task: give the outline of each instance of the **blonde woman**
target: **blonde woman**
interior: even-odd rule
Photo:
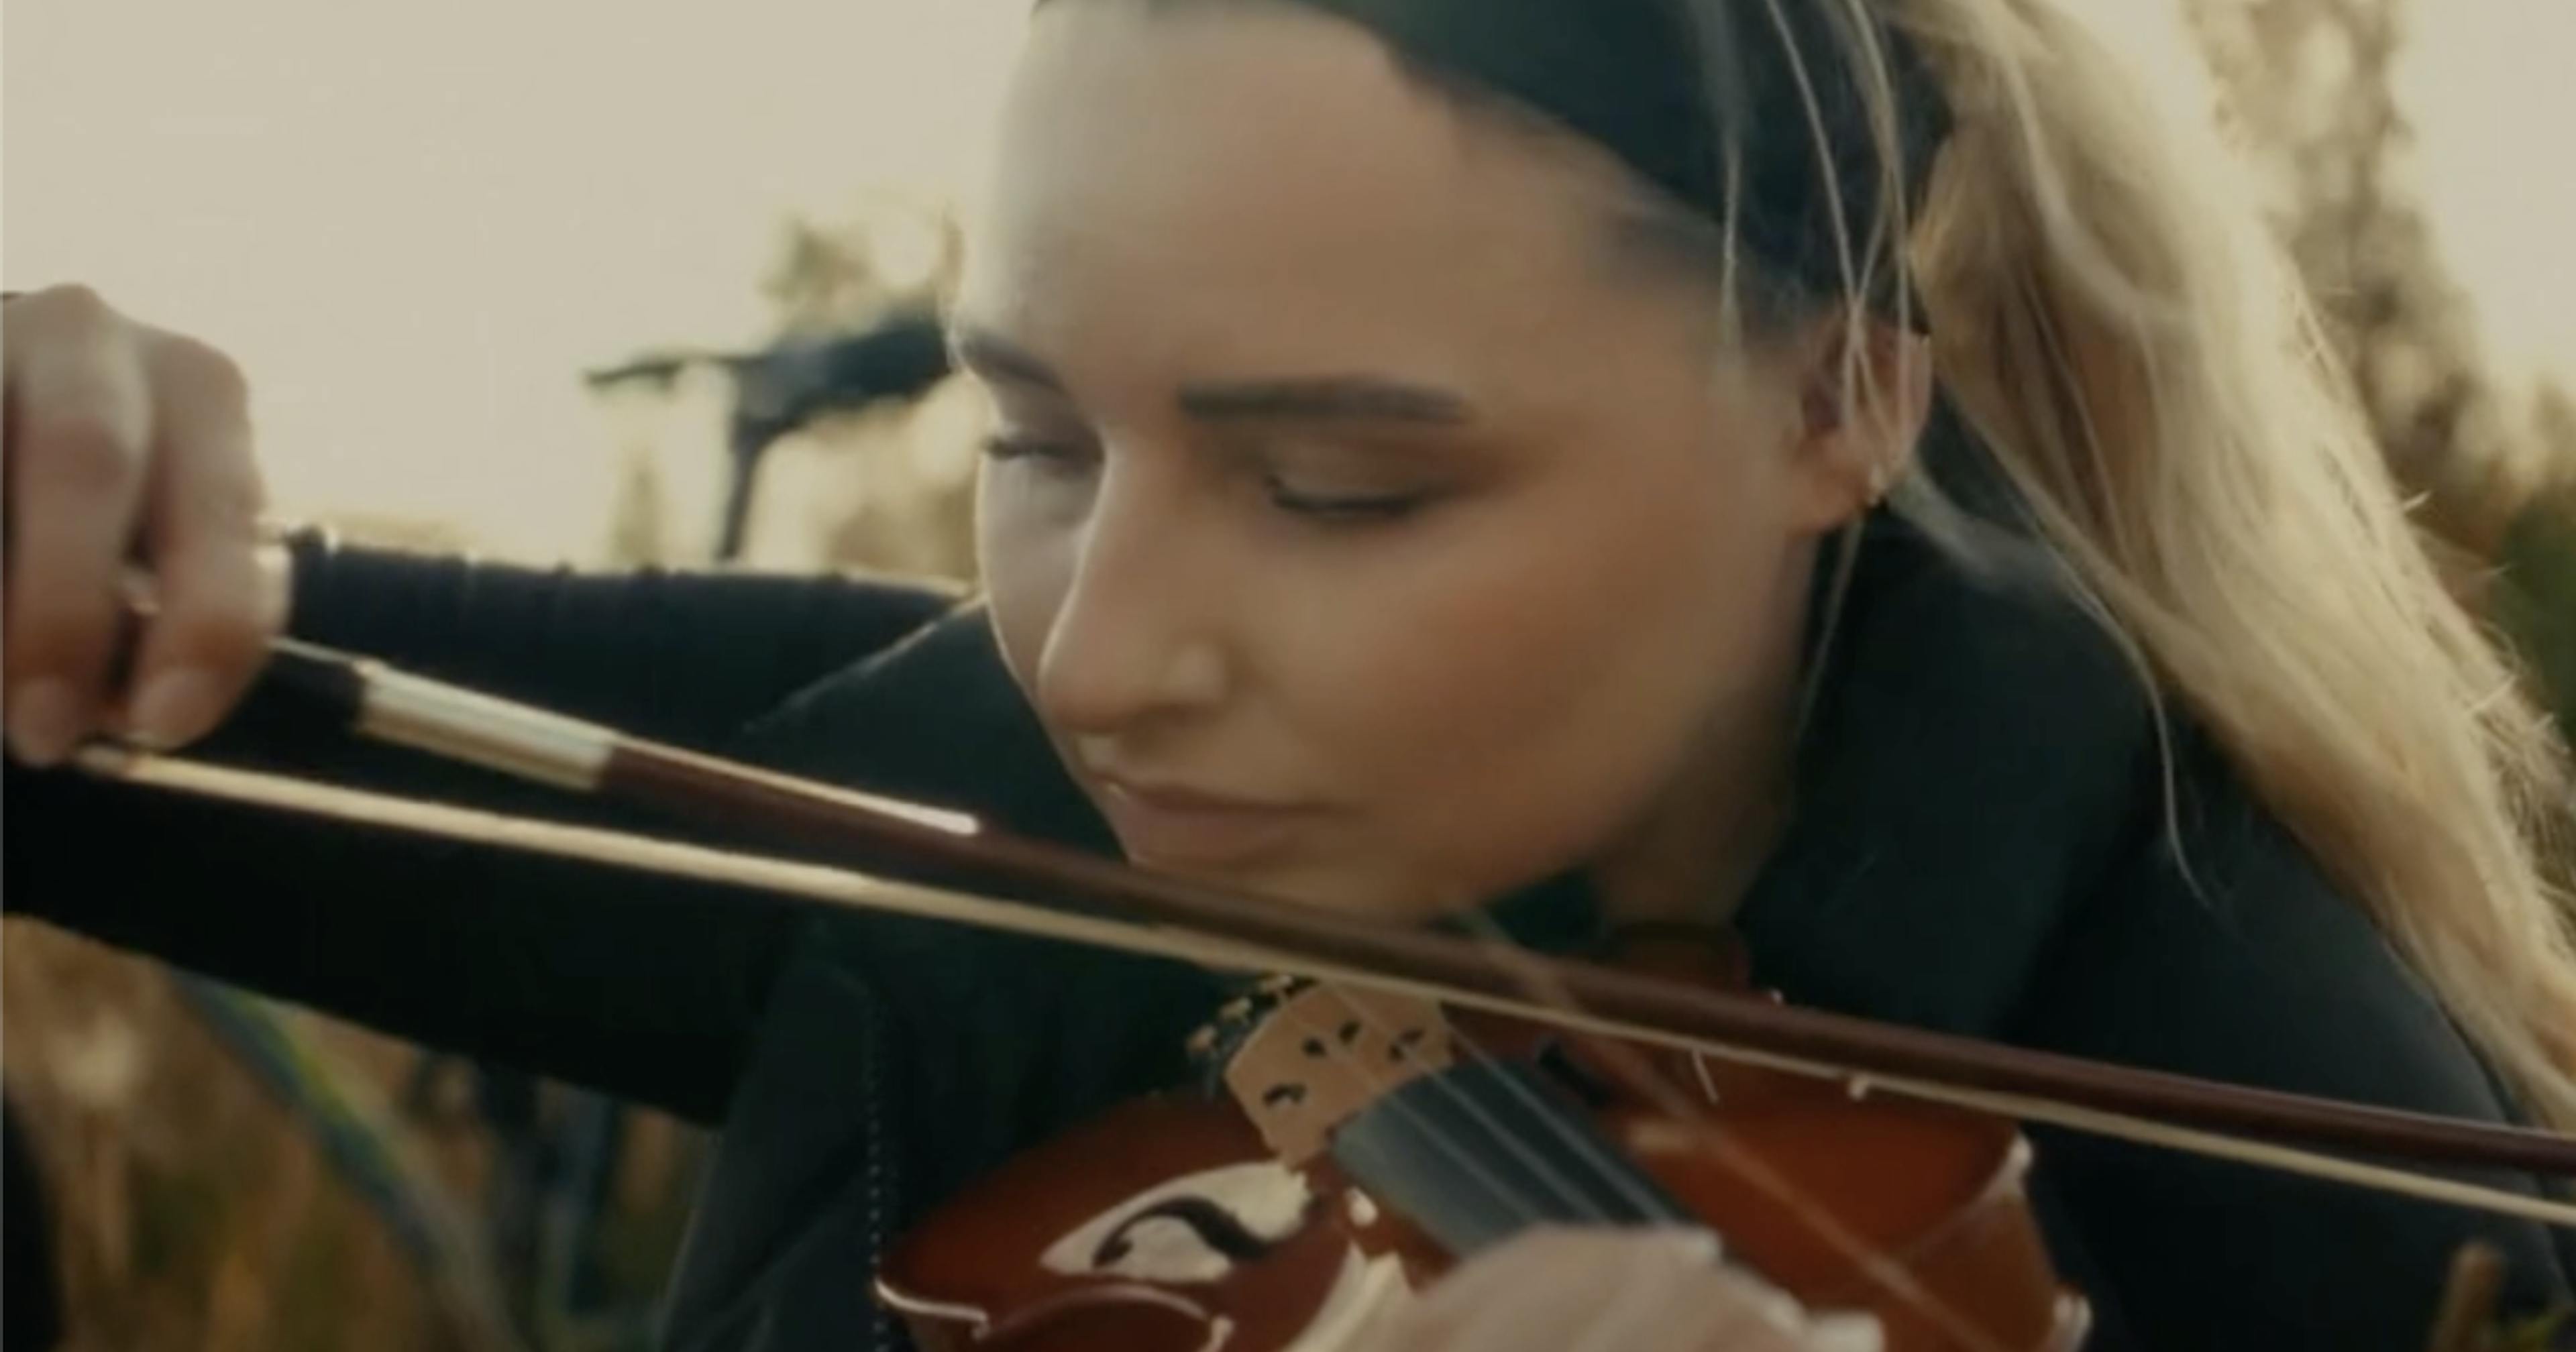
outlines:
[[[7,730],[24,765],[47,766],[102,727],[236,757],[506,803],[503,792],[325,742],[241,699],[271,632],[290,631],[663,737],[924,800],[1187,875],[1378,917],[1486,916],[1534,946],[1582,951],[1639,928],[1739,935],[1758,978],[1800,1002],[2127,1063],[2471,1118],[2576,1125],[2576,957],[2546,869],[2566,782],[2500,660],[2440,589],[2274,255],[2187,136],[2150,116],[2124,65],[2048,0],[1048,0],[1035,10],[952,332],[995,417],[979,505],[980,595],[850,580],[539,572],[298,542],[284,593],[253,546],[259,495],[240,377],[219,355],[62,288],[8,303]],[[431,1043],[607,1088],[725,1128],[666,1330],[675,1348],[855,1347],[894,1337],[863,1280],[887,1236],[999,1159],[1120,1096],[1185,1074],[1181,1038],[1223,993],[1195,971],[895,922],[790,920],[681,883],[653,889],[497,854],[356,835],[12,769],[11,906]],[[2097,1348],[2419,1347],[2454,1248],[2480,1238],[2505,1254],[2516,1309],[2567,1298],[2568,1240],[2534,1226],[2065,1135],[2040,1136],[2036,1196],[2058,1263],[2094,1300]],[[1715,1346],[1758,1300],[1715,1297],[1623,1245],[1530,1241],[1467,1271],[1410,1346]],[[118,569],[139,555],[167,599],[117,679]]]

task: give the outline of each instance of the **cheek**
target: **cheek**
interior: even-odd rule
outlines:
[[[1006,667],[1023,690],[1029,688],[1045,643],[1070,587],[1075,559],[1073,529],[1036,509],[987,467],[977,485],[975,520],[976,552],[981,585]]]
[[[1447,892],[1482,896],[1581,861],[1645,808],[1776,653],[1785,562],[1794,555],[1771,487],[1738,465],[1674,459],[1652,474],[1576,479],[1557,491],[1534,493],[1442,541],[1426,540],[1417,560],[1378,569],[1365,589],[1340,590],[1343,615],[1301,627],[1334,640],[1306,642],[1297,652],[1317,701],[1303,710],[1315,742],[1344,749],[1388,849]]]

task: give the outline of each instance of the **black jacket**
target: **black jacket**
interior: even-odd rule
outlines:
[[[721,1145],[669,1297],[667,1343],[676,1349],[836,1350],[888,1345],[866,1281],[881,1242],[978,1172],[1077,1118],[1186,1074],[1180,1041],[1217,999],[1214,978],[1175,965],[896,919],[816,913],[711,888],[290,819],[11,768],[5,898],[19,911],[424,1042],[606,1089],[722,1127]],[[1802,756],[1794,825],[1739,916],[1761,980],[1799,1002],[2138,1065],[2472,1118],[2509,1119],[2508,1101],[2376,931],[2184,730],[2177,742],[2182,836],[2196,890],[2175,865],[2153,724],[2128,670],[2069,606],[1966,578],[1908,538],[1882,531],[1866,551]],[[1108,852],[1110,836],[1057,767],[971,603],[928,589],[866,581],[657,574],[589,577],[308,547],[299,563],[295,629],[304,636],[664,738],[980,814],[1008,828]],[[2093,1348],[2420,1348],[2451,1250],[2477,1236],[2505,1251],[2520,1307],[2568,1299],[2569,1239],[2533,1225],[2041,1130],[2036,1198],[2062,1269],[2091,1295],[2104,1322]],[[476,774],[316,735],[261,697],[208,750],[229,759],[584,820],[608,814]],[[1496,913],[1534,944],[1579,946],[1592,922],[1580,887],[1558,884],[1498,903]]]

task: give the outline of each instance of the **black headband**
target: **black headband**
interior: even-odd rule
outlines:
[[[1291,0],[1365,27],[1423,70],[1499,94],[1606,148],[1672,197],[1718,221],[1729,217],[1747,253],[1813,294],[1833,297],[1852,290],[1835,230],[1835,203],[1855,251],[1885,212],[1886,170],[1862,93],[1866,47],[1845,6],[1822,0]],[[1911,40],[1871,12],[1866,21],[1889,75],[1901,188],[1908,217],[1919,206],[1933,156],[1951,126],[1947,103]],[[1884,263],[1868,300],[1889,309],[1898,291]],[[1738,159],[1740,198],[1730,205],[1725,152],[1731,142]],[[1815,100],[1812,120],[1800,78]]]
[[[1861,61],[1868,50],[1844,6],[1831,0],[1287,0],[1367,28],[1422,71],[1501,95],[1606,149],[1681,203],[1719,222],[1729,221],[1750,256],[1814,296],[1841,296],[1853,290],[1837,238],[1835,205],[1855,251],[1885,217],[1885,168],[1862,94]],[[1934,153],[1949,131],[1951,115],[1936,82],[1910,40],[1860,2],[1893,91],[1894,146],[1908,218],[1919,205]],[[1870,286],[1869,304],[1892,313],[1900,293],[1891,267],[1881,265]],[[1729,203],[1726,154],[1733,142],[1741,200]]]

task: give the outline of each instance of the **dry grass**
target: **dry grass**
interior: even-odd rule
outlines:
[[[6,1083],[49,1188],[66,1306],[67,1350],[106,1352],[198,1348],[214,1352],[313,1352],[362,1347],[378,1352],[481,1352],[504,1342],[478,1333],[425,1278],[390,1227],[340,1175],[309,1132],[209,1031],[166,968],[27,921],[11,921],[0,932],[0,1027],[6,1033]],[[675,1176],[690,1165],[689,1145],[669,1123],[655,1121],[639,1132],[621,1183],[621,1214],[646,1222],[628,1227],[622,1286],[657,1282],[674,1234]],[[298,1011],[287,1017],[345,1077],[359,1103],[391,1104],[415,1059],[409,1045]],[[478,1130],[416,1133],[429,1174],[444,1183],[471,1227],[493,1151]]]

